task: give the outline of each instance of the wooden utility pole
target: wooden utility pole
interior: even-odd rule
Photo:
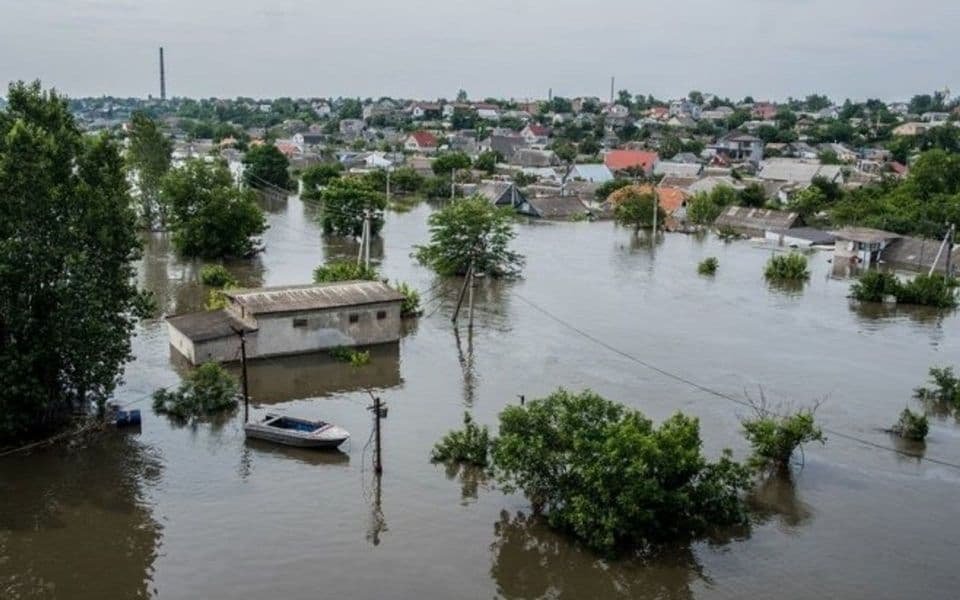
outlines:
[[[451,170],[451,190],[450,197],[451,201],[454,200],[455,196],[455,178],[456,170],[455,168]]]
[[[240,340],[241,365],[242,379],[242,390],[244,401],[244,423],[248,422],[249,418],[249,402],[248,383],[247,366],[245,340],[245,330],[241,327],[240,329],[234,328],[234,331],[238,336]]]
[[[949,279],[952,275],[952,259],[953,247],[955,240],[956,224],[951,224],[948,234],[949,241],[946,248],[947,252],[945,270],[945,277]]]
[[[365,213],[364,232],[365,230],[364,245],[364,259],[365,267],[369,270],[370,262],[370,248],[372,228],[371,225],[371,209],[368,208]]]
[[[386,418],[387,412],[386,406],[382,403],[380,397],[369,392],[373,400],[373,405],[367,408],[374,413],[375,441],[374,470],[377,475],[382,474],[382,456],[381,433],[381,419]]]
[[[468,322],[468,328],[472,331],[474,320],[474,297],[475,277],[472,265],[469,271],[468,305],[468,313],[469,317]]]
[[[471,281],[474,267],[474,262],[472,257],[471,257],[467,272],[465,276],[464,283],[460,291],[455,311],[452,317],[452,322],[457,323],[459,313],[462,305],[467,288]]]
[[[389,204],[390,201],[390,178],[391,170],[388,166],[386,169],[386,199]]]

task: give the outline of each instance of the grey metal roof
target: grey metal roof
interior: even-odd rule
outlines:
[[[810,184],[814,177],[821,176],[833,182],[842,176],[842,167],[838,165],[823,165],[817,162],[786,158],[773,158],[762,163],[758,177],[765,179]]]
[[[776,234],[788,236],[792,238],[800,239],[808,241],[814,244],[823,245],[835,244],[836,236],[832,233],[813,228],[805,227],[799,227],[788,229],[774,229],[768,230]]]
[[[729,227],[762,231],[777,229],[790,229],[798,218],[798,214],[794,212],[789,212],[756,208],[732,206],[724,210],[713,224],[718,227],[728,226]]]
[[[909,237],[903,237],[892,241],[882,252],[881,258],[886,262],[922,270],[929,270],[933,266],[942,242],[938,240],[924,239]],[[945,249],[936,263],[935,271],[944,272],[946,268],[947,253]],[[951,264],[960,267],[960,247],[952,249]]]
[[[693,178],[697,178],[703,170],[703,166],[698,163],[694,163],[667,161],[660,161],[654,167],[654,175],[662,175],[666,177]]]
[[[238,319],[225,310],[212,311],[200,312],[167,317],[167,322],[192,341],[198,342],[236,335],[238,329],[248,333],[256,330]]]
[[[882,230],[860,227],[845,227],[832,233],[836,234],[837,239],[854,241],[862,243],[875,243],[895,239],[901,237],[899,234]]]
[[[567,219],[576,216],[583,216],[590,213],[589,209],[581,202],[577,196],[562,196],[556,195],[552,196],[535,197],[528,200],[533,209],[538,213],[540,217],[548,219]]]
[[[314,284],[228,291],[224,294],[241,307],[251,315],[284,312],[292,312],[325,309],[377,303],[401,301],[404,296],[380,281],[349,281],[323,284]]]

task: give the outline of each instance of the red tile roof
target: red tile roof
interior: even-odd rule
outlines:
[[[437,138],[431,133],[426,131],[417,131],[410,134],[420,147],[436,147],[438,144]]]
[[[604,156],[604,164],[613,171],[623,170],[635,167],[641,167],[646,171],[652,170],[659,157],[656,152],[628,150],[611,150]]]
[[[689,196],[684,190],[673,187],[662,187],[657,190],[660,206],[669,214],[673,213],[682,206]]]
[[[538,124],[530,123],[532,124],[527,125],[532,135],[539,137],[548,137],[550,130],[545,126]]]

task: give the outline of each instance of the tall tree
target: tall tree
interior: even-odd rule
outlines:
[[[633,228],[636,233],[642,228],[653,228],[653,212],[655,203],[657,203],[657,214],[658,228],[662,228],[666,217],[665,211],[659,206],[657,192],[651,188],[650,191],[639,186],[629,186],[615,192],[609,197],[609,202],[614,205],[614,218],[617,223],[624,226]]]
[[[416,247],[414,255],[418,261],[442,275],[462,275],[467,272],[470,262],[474,261],[475,271],[495,277],[513,276],[519,273],[524,261],[523,257],[510,249],[510,243],[515,235],[512,223],[513,213],[509,208],[497,208],[483,197],[475,196],[448,205],[429,216],[430,240],[428,244]]]
[[[249,149],[243,158],[244,170],[244,178],[247,184],[256,188],[260,188],[273,186],[284,189],[291,189],[292,183],[289,173],[289,160],[274,144],[262,144]]]
[[[0,111],[0,382],[0,445],[15,438],[38,435],[63,425],[74,408],[105,404],[121,377],[123,364],[130,359],[130,337],[137,318],[146,312],[147,302],[134,286],[134,270],[131,263],[140,253],[136,221],[119,148],[106,136],[84,138],[70,113],[66,100],[52,92],[43,92],[39,83],[10,85],[6,110]]]
[[[190,161],[182,167],[171,171],[163,180],[162,191],[170,205],[174,245],[182,255],[192,257],[215,258],[248,256],[258,251],[258,237],[267,229],[264,214],[256,202],[254,191],[240,189],[234,184],[232,176],[223,163],[207,163],[199,159]]]
[[[171,140],[161,131],[156,122],[148,117],[145,113],[138,111],[132,115],[129,133],[129,144],[127,152],[127,162],[136,174],[138,191],[140,198],[140,218],[144,227],[151,229],[157,225],[164,229],[167,219],[167,211],[160,194],[160,188],[162,179],[170,169],[173,145]]]
[[[383,211],[386,205],[386,197],[364,180],[356,177],[331,180],[321,194],[323,205],[320,217],[321,225],[325,234],[356,237],[361,236],[365,212],[370,210],[371,218],[371,234],[376,235],[384,224]]]

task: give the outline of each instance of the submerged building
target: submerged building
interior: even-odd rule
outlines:
[[[172,347],[194,365],[210,362],[230,362],[240,359],[240,333],[245,337],[247,359],[313,352],[337,347],[367,346],[393,342],[400,339],[402,294],[379,281],[351,281],[343,282],[225,291],[228,304],[225,309],[167,317],[169,339]]]

